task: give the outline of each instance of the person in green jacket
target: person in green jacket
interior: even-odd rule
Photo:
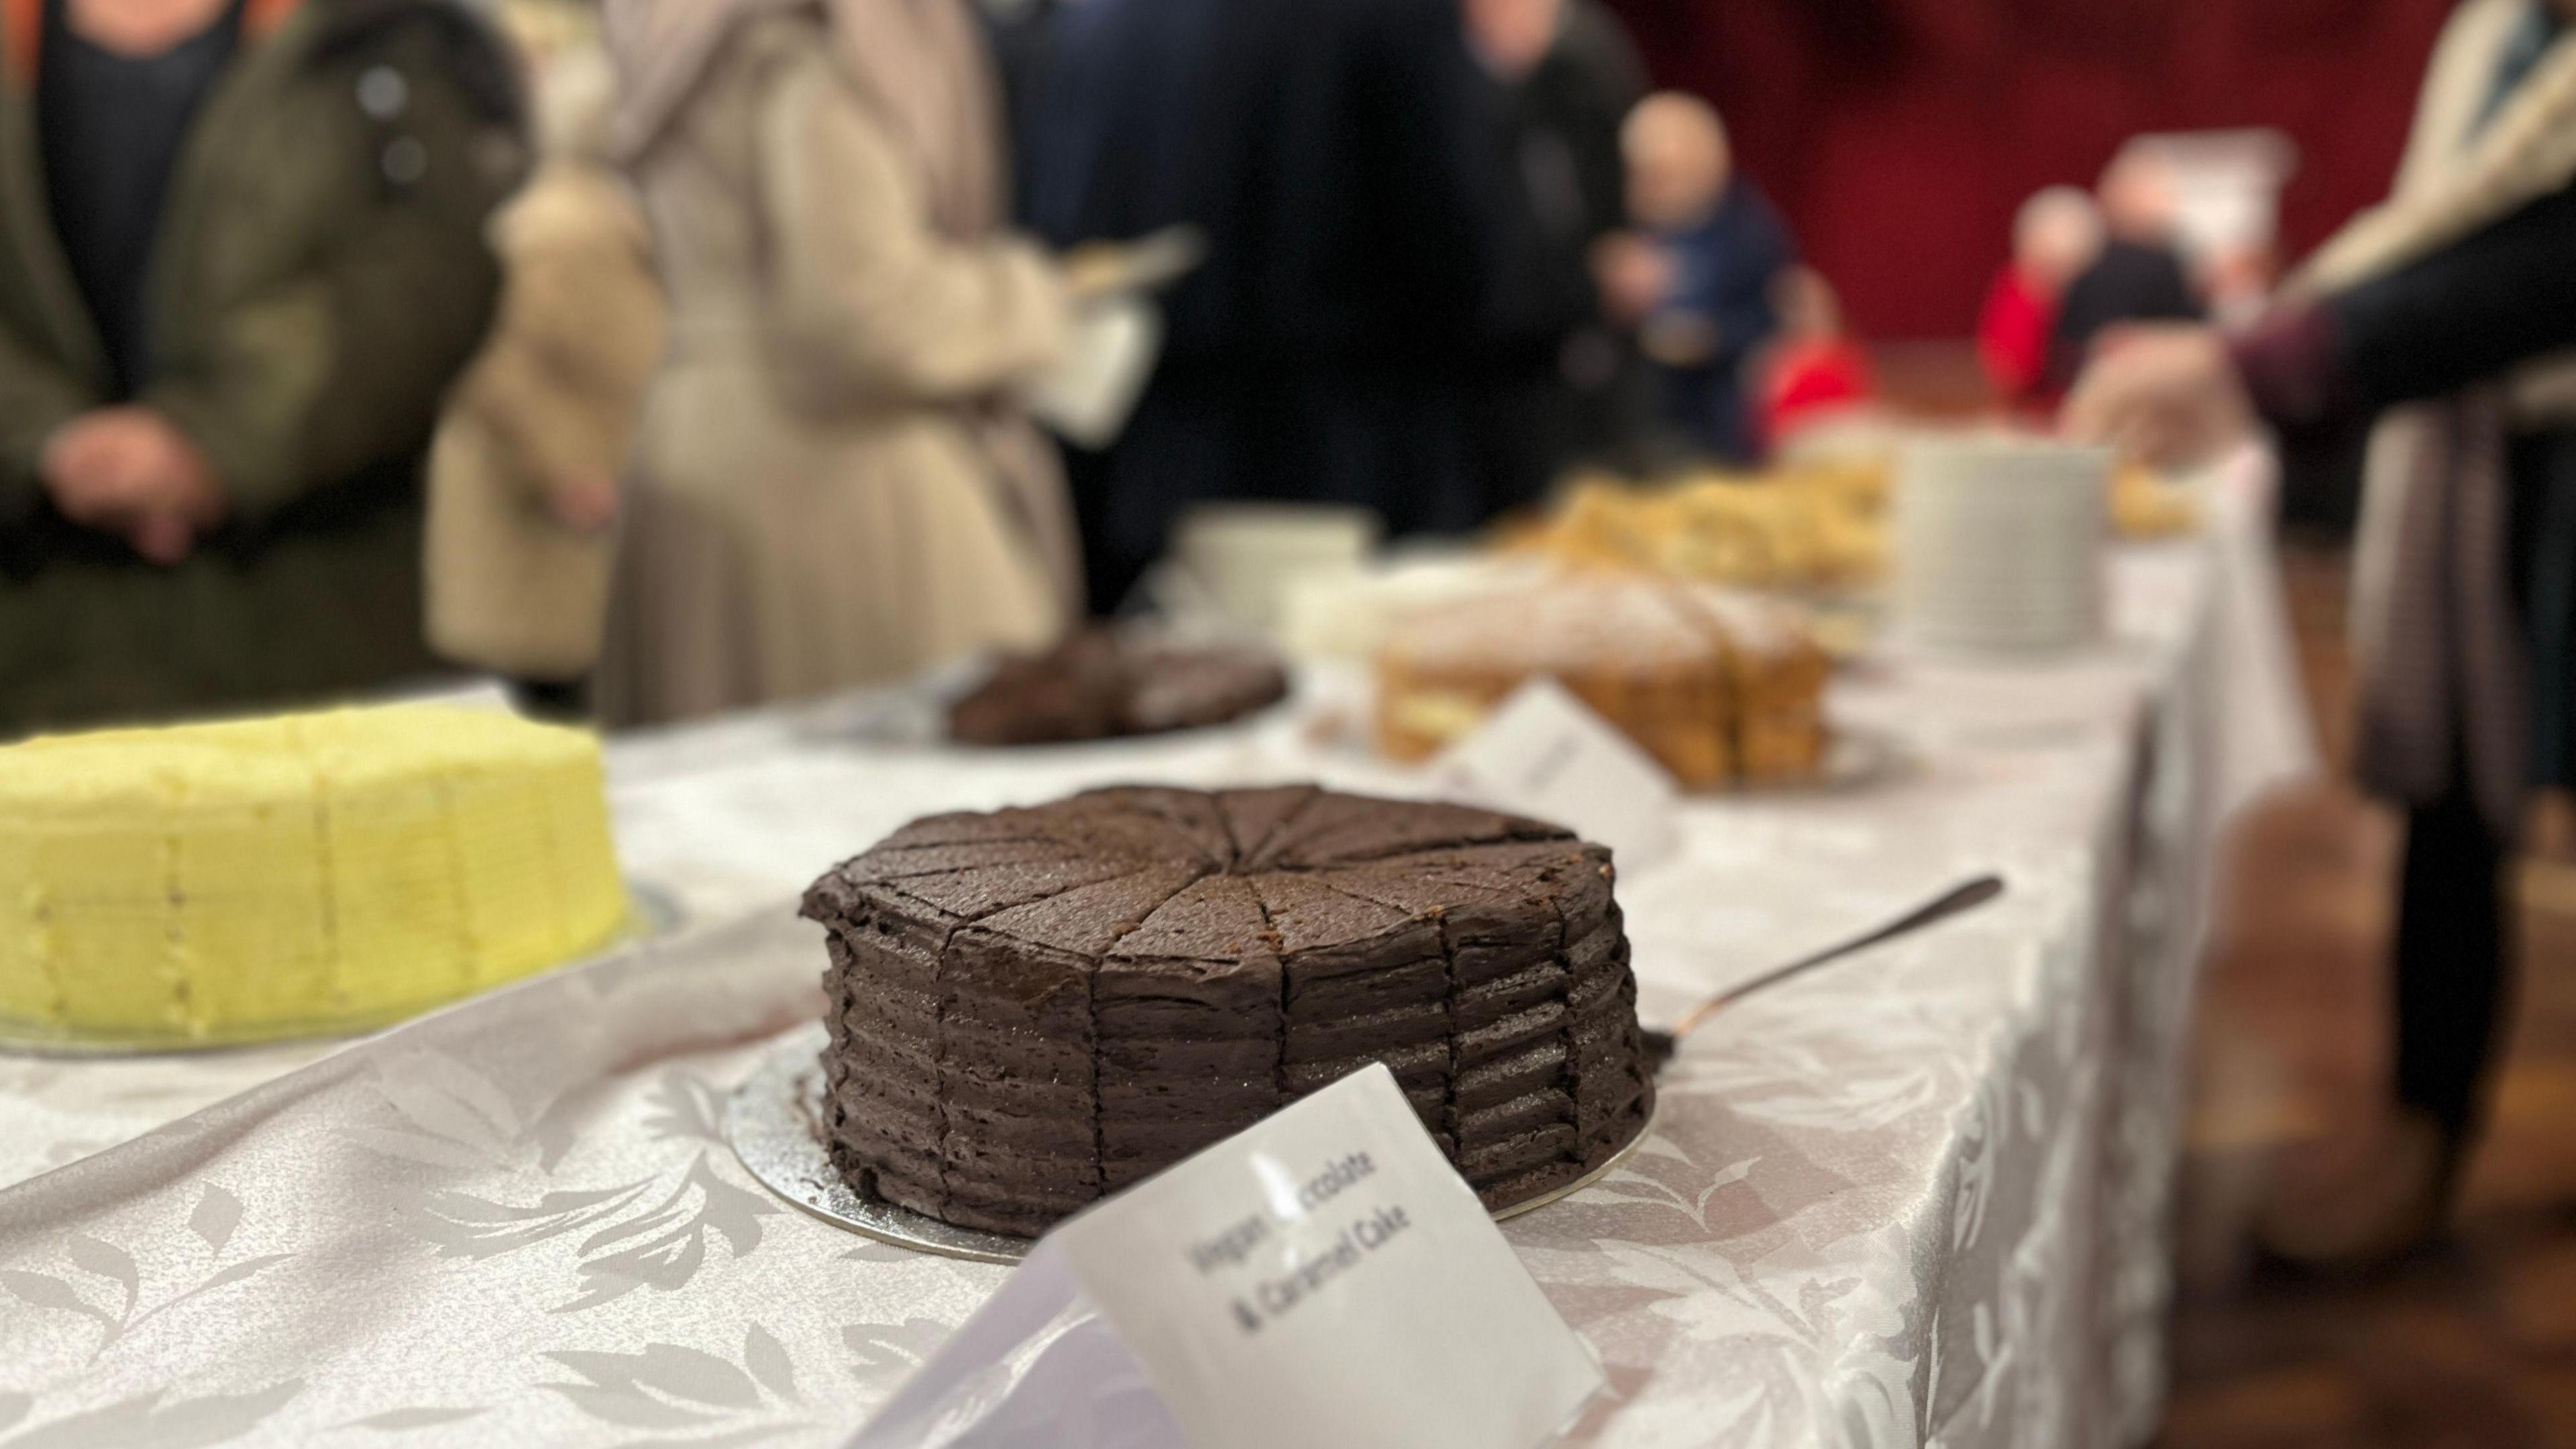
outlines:
[[[444,390],[483,336],[499,280],[482,228],[524,167],[512,68],[484,27],[451,0],[0,0],[0,740],[44,729],[325,700],[432,670],[421,627],[421,462]]]

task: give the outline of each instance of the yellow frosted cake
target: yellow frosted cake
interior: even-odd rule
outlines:
[[[0,1018],[15,1034],[147,1043],[240,1041],[378,1024],[589,952],[617,934],[628,909],[609,838],[598,746],[591,736],[490,711],[417,705],[44,738],[0,749]]]

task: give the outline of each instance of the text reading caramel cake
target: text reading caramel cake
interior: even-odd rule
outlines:
[[[919,820],[815,883],[804,912],[830,929],[824,1133],[834,1162],[856,1192],[967,1227],[1028,1236],[1373,1061],[1385,1061],[1440,1144],[1490,1207],[1530,1200],[1608,1161],[1640,1132],[1653,1102],[1608,851],[1546,824],[1464,807],[1359,798],[1301,786],[1208,793],[1143,787],[1095,791],[1041,807]]]

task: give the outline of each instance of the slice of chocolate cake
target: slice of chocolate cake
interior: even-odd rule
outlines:
[[[1300,786],[1216,793],[1131,787],[1089,792],[1047,806],[919,821],[815,882],[803,910],[829,930],[826,1146],[854,1190],[961,1226],[1027,1236],[1374,1061],[1386,1062],[1430,1131],[1490,1207],[1511,1206],[1571,1181],[1620,1152],[1642,1128],[1653,1102],[1608,852],[1547,824],[1466,807],[1343,796]]]
[[[1046,652],[1003,658],[981,685],[952,704],[948,713],[949,738],[960,744],[995,747],[1078,742],[1158,734],[1227,724],[1278,703],[1288,692],[1287,674],[1275,656],[1251,647],[1171,643],[1106,628],[1077,631]]]

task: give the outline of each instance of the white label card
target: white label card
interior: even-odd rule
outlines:
[[[1677,785],[1660,763],[1551,676],[1538,676],[1523,685],[1475,731],[1439,758],[1431,772],[1445,789],[1492,807],[1558,823],[1612,849],[1621,868],[1633,874],[1671,856],[1679,848]]]
[[[1118,295],[1092,303],[1074,315],[1065,351],[1055,364],[1024,381],[1019,388],[1020,402],[1042,423],[1076,445],[1093,449],[1105,448],[1121,434],[1151,377],[1164,340],[1164,322],[1156,305],[1139,297]]]
[[[1417,1449],[1536,1449],[1567,1425],[1604,1382],[1598,1362],[1555,1312],[1484,1209],[1423,1128],[1389,1070],[1376,1064],[1065,1223],[858,1438],[852,1449],[940,1445],[1072,1449],[1311,1449],[1318,1445],[1386,1445]]]

